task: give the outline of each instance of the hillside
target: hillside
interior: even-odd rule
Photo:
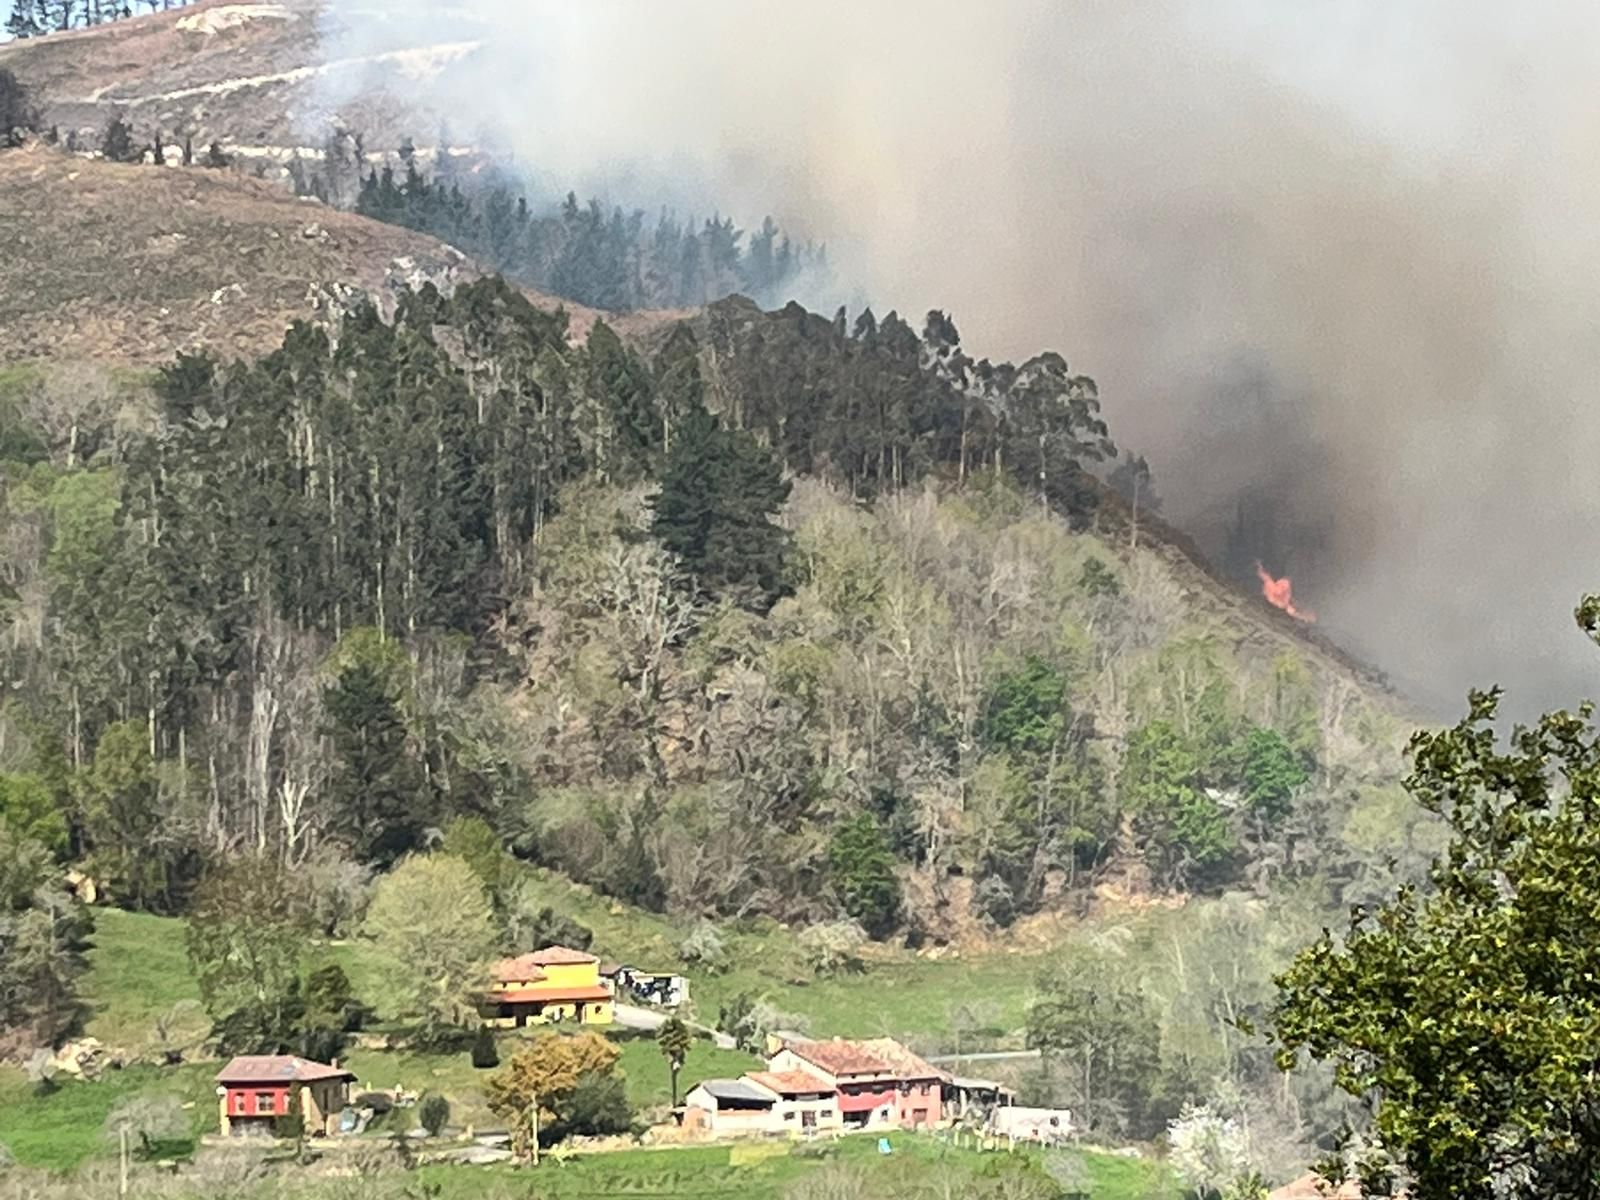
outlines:
[[[442,286],[481,275],[477,264],[435,238],[296,198],[283,189],[222,170],[131,167],[40,148],[0,154],[0,192],[14,210],[35,216],[0,228],[0,362],[55,361],[150,366],[202,347],[224,358],[260,354],[277,345],[291,320],[312,315],[319,297],[355,288],[392,301],[397,291],[432,280]],[[598,314],[524,289],[534,304],[568,310],[574,335],[583,336]],[[660,317],[645,312],[615,321],[625,333],[650,328]]]
[[[45,121],[93,146],[106,123],[117,113],[141,130],[157,126],[180,140],[189,135],[200,147],[216,141],[251,164],[273,169],[303,148],[317,154],[335,123],[366,132],[374,147],[394,148],[403,136],[438,131],[442,114],[416,108],[406,80],[465,69],[473,44],[421,45],[397,31],[386,39],[384,22],[368,19],[362,27],[370,42],[363,53],[327,61],[322,44],[341,30],[337,8],[308,0],[260,3],[203,2],[65,34],[0,45],[0,67],[12,69],[30,89]]]

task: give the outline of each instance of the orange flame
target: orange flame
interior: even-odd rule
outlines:
[[[1297,608],[1293,600],[1291,579],[1286,576],[1280,579],[1275,578],[1257,561],[1256,569],[1262,584],[1263,595],[1267,602],[1299,620],[1313,624],[1317,619],[1313,612]]]

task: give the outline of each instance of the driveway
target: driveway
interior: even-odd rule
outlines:
[[[615,1006],[616,1023],[630,1028],[651,1031],[658,1030],[670,1015],[657,1009],[640,1007],[619,1002]],[[685,1022],[691,1030],[710,1037],[716,1046],[723,1049],[736,1049],[736,1042],[730,1035],[690,1022]]]

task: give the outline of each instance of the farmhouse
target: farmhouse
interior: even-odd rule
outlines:
[[[601,983],[598,958],[583,951],[554,946],[498,962],[492,969],[492,980],[481,1001],[479,1012],[486,1024],[508,1027],[569,1021],[582,1024],[611,1024],[615,1016],[615,1001],[611,991]]]
[[[889,1037],[850,1042],[837,1038],[826,1041],[784,1040],[769,1058],[769,1070],[774,1072],[803,1071],[817,1075],[837,1091],[843,1124],[847,1129],[889,1127],[930,1128],[941,1123],[943,1089],[950,1077]]]
[[[767,1070],[732,1079],[708,1080],[689,1092],[685,1105],[683,1125],[720,1135],[746,1133],[806,1135],[819,1132],[888,1128],[932,1128],[943,1120],[942,1091],[950,1078],[892,1039],[814,1041],[780,1038],[772,1043]]]
[[[273,1135],[277,1119],[299,1114],[303,1119],[305,1132],[315,1137],[336,1133],[339,1115],[347,1103],[353,1074],[336,1066],[290,1056],[239,1056],[232,1059],[215,1077],[219,1102],[220,1133],[226,1137]]]

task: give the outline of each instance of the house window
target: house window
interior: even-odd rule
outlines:
[[[786,1111],[783,1115],[783,1120],[788,1121],[792,1121],[796,1119],[796,1114],[792,1111]]]
[[[819,1115],[823,1118],[831,1118],[833,1115],[833,1110],[830,1108],[822,1108]]]
[[[275,1111],[275,1094],[271,1092],[257,1092],[255,1096],[255,1113],[260,1114],[269,1114]]]
[[[930,1084],[924,1082],[920,1087],[920,1095],[927,1096],[930,1094]]]

